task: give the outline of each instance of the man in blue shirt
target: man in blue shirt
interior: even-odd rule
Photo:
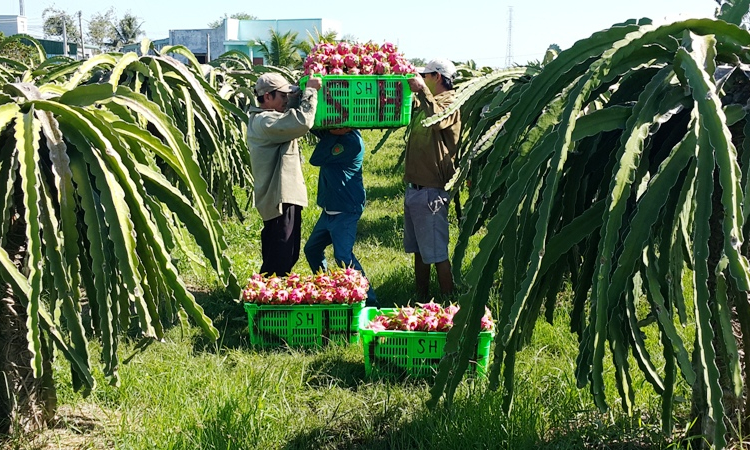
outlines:
[[[362,166],[365,150],[360,131],[349,128],[328,130],[311,130],[320,140],[309,159],[311,165],[320,167],[318,183],[317,203],[323,210],[304,248],[304,253],[313,272],[328,270],[324,252],[327,245],[333,245],[334,255],[337,265],[355,268],[364,274],[361,265],[353,253],[353,248],[357,231],[357,225],[365,205],[365,193],[362,174]],[[366,306],[379,306],[372,286],[369,287]]]

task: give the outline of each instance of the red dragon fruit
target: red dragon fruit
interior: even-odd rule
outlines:
[[[377,331],[393,330],[410,331],[445,332],[453,328],[453,317],[458,308],[455,304],[444,308],[438,304],[431,302],[426,304],[419,304],[416,308],[407,306],[383,313],[377,316],[368,324],[367,328]],[[495,326],[490,310],[485,307],[485,314],[481,320],[481,331],[493,331]]]
[[[267,278],[260,274],[255,274],[251,277],[242,293],[242,300],[249,303],[281,305],[316,304],[350,304],[363,301],[367,296],[369,281],[358,271],[351,268],[338,268],[329,272],[303,276],[292,272],[286,277],[278,277],[274,276]]]
[[[350,70],[358,67],[360,59],[357,55],[353,54],[349,54],[344,57],[344,65]]]
[[[391,68],[389,63],[387,62],[382,61],[378,61],[375,65],[374,73],[379,75],[388,74],[391,72]]]
[[[352,52],[352,45],[347,42],[343,41],[338,44],[337,49],[337,53],[342,56],[349,54]]]
[[[379,45],[371,41],[363,44],[343,42],[337,44],[323,43],[316,44],[305,59],[303,67],[305,75],[318,74],[347,74],[351,75],[366,74],[405,74],[416,73],[415,67],[406,60],[403,54],[398,52],[395,45],[389,42]]]
[[[341,68],[343,65],[344,61],[344,57],[338,54],[334,54],[329,57],[328,63],[331,68]]]

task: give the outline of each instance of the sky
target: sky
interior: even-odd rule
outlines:
[[[193,29],[206,28],[208,23],[225,15],[242,12],[254,15],[261,19],[323,18],[337,21],[341,24],[343,36],[355,37],[359,41],[393,42],[407,58],[421,58],[425,60],[441,57],[463,62],[473,60],[478,66],[505,67],[508,61],[519,64],[542,59],[549,45],[556,44],[564,49],[595,32],[632,18],[648,17],[655,22],[671,21],[691,17],[712,17],[717,4],[714,0],[630,0],[622,1],[600,0],[471,0],[418,2],[391,0],[364,2],[347,0],[243,2],[228,0],[182,0],[178,2],[167,0],[130,0],[126,2],[111,0],[23,0],[31,36],[42,37],[42,11],[51,6],[77,15],[80,10],[84,23],[96,13],[103,13],[112,6],[118,18],[129,12],[143,20],[143,29],[151,40],[167,38],[170,29]],[[20,0],[0,0],[0,15],[19,15]]]

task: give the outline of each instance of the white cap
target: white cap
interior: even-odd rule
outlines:
[[[418,68],[418,72],[421,74],[437,72],[441,74],[444,77],[451,79],[455,77],[457,70],[455,66],[452,62],[447,59],[443,58],[439,58],[432,60],[423,68]]]

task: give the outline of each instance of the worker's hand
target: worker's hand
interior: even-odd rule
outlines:
[[[426,87],[424,80],[420,74],[415,74],[415,76],[408,79],[408,83],[413,93],[414,92],[418,92],[423,91]]]
[[[312,88],[318,90],[322,87],[322,83],[321,78],[312,76],[307,80],[306,87]]]

